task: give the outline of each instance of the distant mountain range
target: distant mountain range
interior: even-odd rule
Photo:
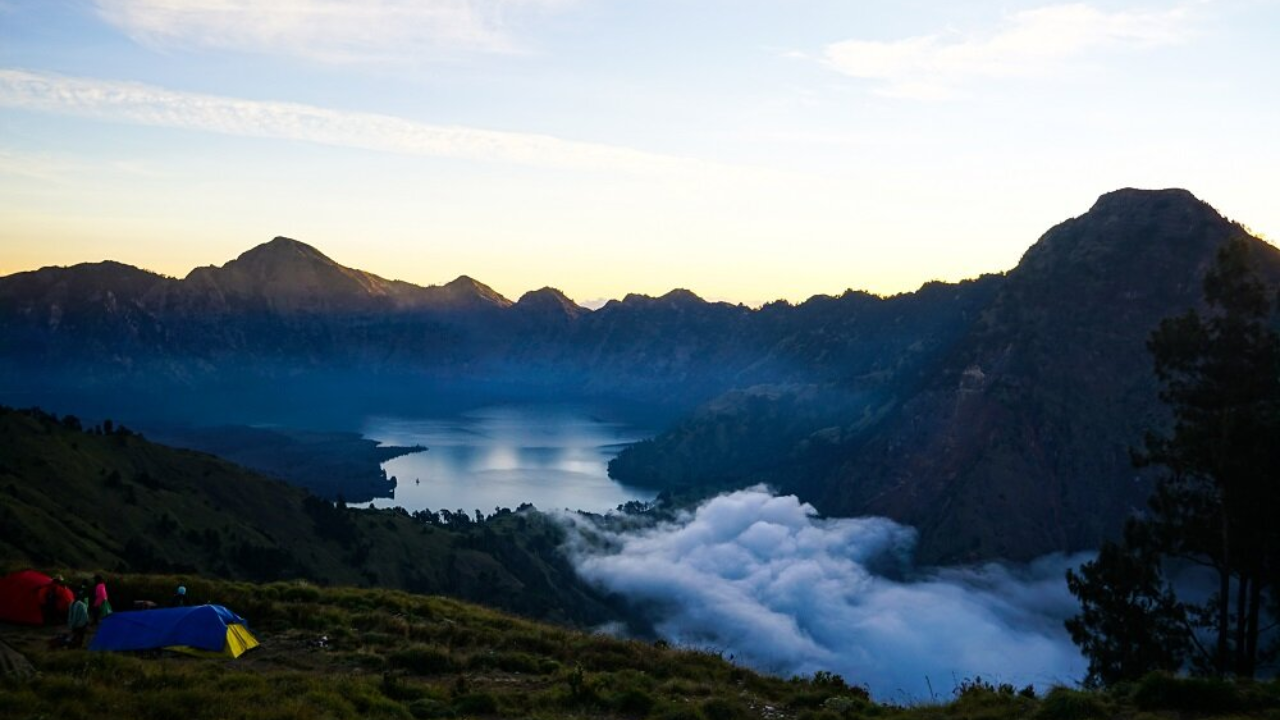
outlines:
[[[457,393],[485,393],[530,399],[578,397],[658,404],[673,421],[661,436],[625,451],[610,467],[619,480],[693,494],[763,482],[800,495],[828,514],[883,514],[920,527],[922,559],[936,561],[1017,558],[1094,546],[1144,501],[1150,485],[1130,467],[1128,450],[1146,429],[1163,421],[1144,341],[1159,320],[1200,304],[1200,280],[1222,242],[1248,233],[1184,190],[1120,190],[1103,196],[1089,212],[1048,231],[1011,271],[953,284],[931,282],[915,292],[884,298],[857,291],[753,308],[704,301],[683,289],[656,298],[632,294],[592,312],[550,288],[528,293],[514,303],[469,277],[431,288],[390,280],[339,265],[308,245],[279,237],[220,267],[198,268],[179,281],[113,262],[45,269],[0,277],[0,400],[76,403],[84,399],[189,421],[296,407],[312,421],[326,408],[339,415],[352,403],[430,403]],[[1280,284],[1280,251],[1252,238],[1259,270],[1269,282]]]

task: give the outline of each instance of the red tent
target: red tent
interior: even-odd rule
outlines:
[[[0,621],[26,624],[41,625],[45,622],[43,607],[50,592],[56,591],[55,607],[58,621],[64,622],[70,605],[74,600],[74,593],[64,585],[55,586],[51,577],[32,570],[25,570],[0,578]]]

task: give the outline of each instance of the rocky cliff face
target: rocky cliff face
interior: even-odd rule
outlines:
[[[906,402],[845,459],[825,481],[821,505],[832,512],[885,514],[921,527],[921,551],[927,559],[952,561],[997,556],[1023,558],[1051,549],[1087,549],[1116,529],[1128,513],[1144,507],[1150,484],[1131,467],[1129,448],[1139,446],[1144,431],[1164,421],[1145,341],[1160,320],[1201,304],[1201,280],[1223,242],[1246,233],[1185,191],[1122,190],[1103,196],[1088,213],[1051,229],[1024,256],[969,334],[937,370],[934,381]],[[1280,283],[1280,252],[1254,239],[1259,269],[1272,283]]]
[[[881,514],[920,528],[920,557],[929,562],[970,561],[993,557],[1025,559],[1050,551],[1090,548],[1117,531],[1128,513],[1144,507],[1150,481],[1132,468],[1129,449],[1139,445],[1144,431],[1165,421],[1145,342],[1160,320],[1200,304],[1201,280],[1221,244],[1246,232],[1185,191],[1122,190],[1102,196],[1089,212],[1049,230],[1005,277],[991,280],[992,291],[942,326],[943,335],[922,333],[939,351],[921,355],[912,369],[889,369],[884,393],[867,392],[866,376],[835,382],[811,399],[798,392],[737,398],[736,402],[709,406],[653,441],[630,449],[613,463],[617,476],[630,482],[658,481],[667,488],[708,482],[719,489],[764,481],[813,501],[821,511],[836,515]],[[1251,240],[1260,274],[1280,286],[1280,253],[1262,241]],[[887,354],[901,363],[913,354],[906,351]]]

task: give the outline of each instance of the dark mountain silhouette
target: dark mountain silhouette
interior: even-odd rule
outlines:
[[[180,285],[182,299],[198,299],[224,304],[221,309],[260,309],[285,314],[304,312],[367,312],[412,304],[419,289],[406,283],[391,282],[371,274],[341,266],[311,246],[288,238],[278,237],[269,242],[249,250],[221,267],[202,267],[194,269]]]
[[[530,320],[552,323],[574,321],[591,311],[576,304],[558,289],[546,287],[523,294],[513,307],[515,311],[526,316]]]
[[[834,404],[859,383],[842,382],[819,393],[757,393],[713,404],[652,442],[632,447],[610,466],[616,476],[633,483],[659,478],[668,486],[700,481],[682,470],[687,466],[716,468],[703,473],[722,488],[763,481],[810,499],[826,514],[883,514],[920,528],[920,554],[925,561],[947,562],[999,557],[1026,559],[1047,551],[1090,548],[1117,530],[1126,515],[1143,507],[1152,486],[1131,466],[1129,448],[1139,446],[1143,432],[1164,420],[1145,342],[1160,320],[1200,304],[1200,281],[1222,243],[1246,232],[1185,191],[1122,190],[1103,196],[1087,214],[1050,229],[996,285],[996,292],[948,350],[922,362],[917,373],[892,380],[890,394]],[[1262,241],[1252,240],[1260,271],[1272,284],[1280,284],[1280,253]],[[716,442],[726,432],[747,436],[752,442]]]
[[[509,306],[510,302],[485,285],[465,276],[442,286],[422,287],[400,281],[387,280],[372,274],[340,265],[310,245],[286,237],[278,237],[246,252],[221,267],[197,267],[180,283],[169,285],[165,288],[174,292],[164,300],[179,303],[206,303],[208,307],[226,311],[244,310],[269,312],[281,315],[300,314],[351,314],[423,310],[473,310],[479,308]]]
[[[426,304],[433,302],[440,308],[487,308],[491,307],[506,308],[513,303],[488,286],[464,275],[442,286],[436,291],[432,288],[426,288],[423,294]]]
[[[1199,304],[1200,279],[1223,241],[1246,232],[1185,191],[1122,190],[1104,195],[1088,213],[1049,230],[1010,272],[957,283],[928,283],[915,292],[885,298],[855,291],[759,308],[705,301],[685,289],[657,297],[629,295],[591,312],[548,287],[512,302],[465,275],[444,286],[420,287],[343,267],[305,244],[279,237],[218,268],[199,268],[180,281],[114,263],[43,269],[0,279],[0,394],[22,387],[18,403],[83,402],[94,396],[116,416],[163,412],[189,422],[263,422],[263,414],[294,410],[315,430],[318,416],[397,404],[418,409],[454,394],[478,393],[526,399],[604,398],[658,405],[673,422],[659,437],[626,450],[610,467],[625,482],[696,494],[763,481],[796,493],[831,514],[879,513],[918,525],[925,560],[1019,557],[1097,545],[1146,496],[1148,484],[1130,468],[1128,450],[1161,415],[1144,343],[1158,320]],[[1269,281],[1280,280],[1280,260],[1274,247],[1254,241],[1260,268]]]
[[[833,512],[868,512],[892,515],[922,528],[922,551],[930,558],[948,560],[996,556],[1023,557],[1043,548],[1090,548],[1132,510],[1143,508],[1151,487],[1131,468],[1129,451],[1163,415],[1145,341],[1161,319],[1200,304],[1202,277],[1223,242],[1244,232],[1183,190],[1151,192],[1124,190],[1104,195],[1087,214],[1049,230],[1008,275],[994,302],[928,386],[893,415],[824,482],[823,505]],[[1274,283],[1280,280],[1280,253],[1258,240],[1254,245],[1261,270]]]

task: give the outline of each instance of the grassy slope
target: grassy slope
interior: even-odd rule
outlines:
[[[978,720],[1124,718],[1276,717],[1280,712],[1280,683],[1243,686],[1157,677],[1105,694],[1059,689],[1040,699],[971,681],[951,702],[896,707],[871,704],[862,692],[835,677],[784,679],[760,675],[727,662],[715,654],[577,632],[520,619],[458,601],[393,591],[318,587],[304,583],[255,584],[183,578],[193,598],[224,603],[246,617],[263,645],[238,660],[205,660],[163,653],[117,654],[46,650],[44,640],[54,631],[0,626],[0,637],[32,660],[41,673],[35,678],[0,678],[0,717],[54,717],[64,720],[105,716],[136,718],[279,718],[574,717],[727,720],[742,718],[841,720],[852,718],[952,718]],[[113,591],[119,603],[165,597],[180,577],[127,575],[115,578]]]
[[[44,415],[0,408],[0,559],[46,567],[97,568],[106,571],[177,572],[262,581],[303,578],[326,584],[371,585],[454,595],[553,621],[593,624],[618,617],[594,592],[582,584],[557,551],[560,529],[538,513],[511,514],[460,527],[424,524],[399,511],[336,510],[307,499],[306,493],[209,455],[157,445],[135,435],[83,433]]]
[[[1137,710],[1183,709],[1160,717],[1200,717],[1185,708],[1231,711],[1238,717],[1276,717],[1280,712],[1280,686],[1190,685],[1158,678],[1104,696],[1060,690],[1041,700],[977,684],[949,704],[895,708],[868,704],[859,691],[834,678],[788,680],[757,675],[710,654],[572,632],[452,600],[385,589],[327,588],[299,581],[258,584],[209,577],[310,576],[324,583],[396,586],[477,597],[532,615],[585,622],[606,612],[555,557],[555,527],[539,514],[508,515],[462,529],[424,525],[400,513],[382,511],[308,512],[304,493],[209,456],[155,445],[135,436],[90,434],[69,428],[48,416],[0,409],[0,571],[31,563],[44,567],[152,570],[165,567],[202,568],[177,575],[109,574],[113,603],[128,608],[135,599],[163,600],[182,582],[194,600],[226,604],[247,618],[265,646],[236,662],[161,656],[120,656],[79,651],[51,653],[43,647],[52,630],[0,626],[0,638],[27,655],[41,672],[36,678],[0,678],[0,717],[185,717],[190,718],[453,717],[782,718],[1044,718],[1049,720],[1143,717]]]

